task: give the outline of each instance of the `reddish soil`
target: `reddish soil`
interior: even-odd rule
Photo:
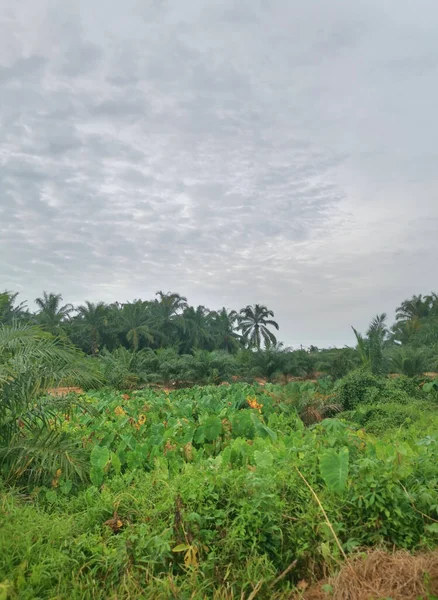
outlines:
[[[70,393],[74,393],[78,394],[83,393],[83,390],[79,387],[59,387],[55,388],[48,389],[48,393],[53,396],[64,396]]]

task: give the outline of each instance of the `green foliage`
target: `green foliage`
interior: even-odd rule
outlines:
[[[320,468],[321,474],[328,488],[335,493],[341,493],[346,489],[349,466],[349,449],[345,447],[337,451],[335,449],[331,448],[322,453],[320,457]]]
[[[273,320],[274,315],[273,311],[268,310],[266,306],[256,304],[253,307],[249,305],[240,311],[239,324],[244,340],[249,347],[254,347],[260,350],[263,342],[267,348],[271,347],[277,343],[275,335],[267,328],[271,326],[278,330],[279,328],[277,322]]]
[[[88,392],[81,398],[90,409],[73,408],[65,421],[60,418],[61,430],[68,438],[81,443],[87,456],[89,484],[78,484],[54,466],[53,480],[27,494],[26,501],[12,489],[0,489],[2,509],[8,514],[0,528],[0,581],[8,581],[10,598],[37,598],[128,597],[134,598],[209,597],[220,594],[226,579],[231,598],[251,593],[255,581],[261,581],[267,597],[287,598],[292,594],[293,585],[327,561],[339,559],[339,551],[317,503],[295,468],[299,469],[319,498],[345,551],[374,544],[411,549],[436,543],[436,534],[430,526],[438,517],[438,460],[437,416],[429,411],[426,422],[407,423],[408,409],[425,415],[425,400],[414,399],[409,406],[392,403],[361,406],[348,416],[357,426],[336,418],[327,418],[308,428],[297,417],[296,407],[331,395],[330,382],[262,386],[243,384],[197,387],[172,391],[135,390],[128,394],[107,390]],[[388,384],[394,392],[408,393],[402,387],[410,385],[409,380]],[[296,559],[296,567],[288,576],[276,582],[279,575]],[[368,432],[381,422],[378,438]],[[398,428],[385,438],[387,428],[396,424]]]
[[[408,347],[397,347],[392,350],[389,356],[391,371],[396,373],[400,373],[409,377],[414,377],[423,374],[431,365],[431,361],[432,355],[430,349],[406,346]]]
[[[8,479],[27,479],[37,481],[53,475],[57,468],[61,468],[64,473],[81,475],[83,458],[79,443],[70,440],[57,426],[59,415],[68,413],[72,407],[71,398],[57,399],[44,394],[48,389],[56,385],[88,385],[99,382],[99,378],[89,359],[80,354],[76,349],[34,326],[19,325],[15,324],[11,326],[0,326],[0,469]]]
[[[388,402],[385,404],[380,404],[364,405],[357,409],[351,416],[353,420],[365,428],[369,432],[380,434],[405,425],[407,426],[427,417],[427,414],[430,409],[430,405],[418,403],[414,404],[402,404],[395,400],[394,402]]]
[[[385,380],[374,375],[366,369],[359,369],[349,374],[338,382],[335,388],[336,396],[338,400],[345,410],[350,410],[361,404],[366,402],[371,389],[375,389],[378,393],[385,389]]]
[[[265,597],[290,598],[295,582],[308,577],[326,561],[339,561],[339,551],[317,503],[295,468],[299,469],[319,498],[344,550],[375,545],[413,549],[436,543],[436,533],[430,526],[438,517],[438,439],[436,435],[436,412],[420,432],[405,422],[401,430],[379,438],[333,417],[310,428],[303,427],[294,409],[274,397],[283,387],[271,385],[268,389],[244,384],[220,387],[212,386],[165,392],[146,389],[125,394],[114,391],[88,392],[84,398],[94,413],[74,410],[61,428],[86,446],[91,484],[77,486],[61,474],[52,483],[34,490],[25,500],[13,490],[0,489],[2,509],[7,515],[0,528],[0,581],[7,581],[10,598],[109,598],[219,597],[226,579],[230,597],[251,593],[255,581],[261,581]],[[297,394],[321,393],[325,387],[310,383],[289,388]],[[294,560],[297,566],[286,578],[277,579]]]

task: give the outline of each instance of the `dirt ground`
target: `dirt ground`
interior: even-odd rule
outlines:
[[[58,387],[56,388],[52,388],[48,390],[48,393],[53,396],[64,396],[71,392],[79,394],[84,392],[83,391],[80,387]]]

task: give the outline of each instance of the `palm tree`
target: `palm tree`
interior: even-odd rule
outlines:
[[[55,334],[59,333],[63,322],[67,320],[74,309],[73,304],[68,304],[62,305],[62,294],[48,294],[44,290],[43,297],[35,298],[35,302],[39,308],[39,312],[37,314],[37,321],[43,328],[52,333]]]
[[[15,303],[18,293],[12,293],[8,291],[0,293],[0,324],[11,325],[14,321],[21,320],[29,316],[26,303],[22,302],[16,306]]]
[[[260,349],[263,338],[265,345],[272,344],[276,344],[277,341],[275,335],[267,327],[272,326],[278,330],[279,328],[277,322],[268,317],[275,317],[273,312],[263,305],[256,304],[252,306],[249,305],[240,311],[239,326],[242,332],[244,338],[250,347],[254,347]]]
[[[392,372],[400,373],[410,377],[421,375],[426,372],[432,361],[433,351],[429,348],[422,347],[418,348],[410,346],[404,347],[399,346],[393,349],[390,356],[390,364]]]
[[[396,320],[411,320],[424,318],[430,316],[432,296],[437,296],[435,295],[423,297],[421,294],[417,296],[415,295],[410,299],[404,301],[396,310]]]
[[[161,347],[166,344],[171,344],[175,342],[179,331],[183,328],[183,319],[182,314],[187,305],[187,299],[176,293],[164,293],[160,291],[155,294],[159,297],[151,304],[151,311],[152,315],[151,319],[153,328],[159,331],[162,338]]]
[[[6,478],[11,480],[24,478],[37,481],[47,476],[51,478],[59,468],[64,476],[81,475],[81,448],[71,440],[58,428],[60,416],[70,408],[71,402],[68,398],[54,398],[44,393],[50,388],[57,385],[78,386],[100,384],[100,377],[97,373],[96,365],[75,348],[36,326],[15,324],[11,326],[0,326],[0,467]]]
[[[149,303],[138,300],[131,303],[124,304],[120,311],[119,318],[119,325],[122,331],[126,333],[126,339],[131,344],[134,351],[138,350],[141,339],[142,338],[149,342],[154,342],[154,337],[149,324],[151,317],[148,309]]]
[[[361,335],[353,326],[352,328],[356,338],[357,344],[356,349],[363,365],[371,370],[375,374],[381,373],[383,369],[383,350],[388,342],[388,331],[386,323],[387,315],[383,313],[373,318],[368,328],[366,336]]]
[[[236,352],[241,344],[241,337],[237,330],[239,315],[235,310],[228,311],[224,306],[219,312],[211,312],[208,319],[211,332],[210,336],[216,349],[226,350],[228,352]]]
[[[108,324],[107,306],[103,302],[93,303],[86,300],[85,305],[79,306],[77,310],[79,320],[83,327],[84,332],[90,337],[90,347],[93,355],[97,355],[99,348],[102,336]]]
[[[194,349],[206,349],[206,348],[211,340],[211,336],[208,325],[209,310],[203,306],[199,306],[195,308],[191,306],[187,306],[182,313],[182,328],[181,337],[183,338],[182,351],[185,352],[190,352]]]

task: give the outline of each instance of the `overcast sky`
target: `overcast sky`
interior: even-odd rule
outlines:
[[[193,304],[235,308],[258,302],[274,310],[280,326],[280,338],[289,344],[343,345],[352,341],[350,325],[363,329],[375,312],[392,311],[406,296],[437,290],[438,228],[438,6],[437,0],[128,0],[0,0],[0,288],[18,291],[21,299],[31,300],[45,291],[62,292],[65,301],[150,299],[157,290],[180,292]]]

